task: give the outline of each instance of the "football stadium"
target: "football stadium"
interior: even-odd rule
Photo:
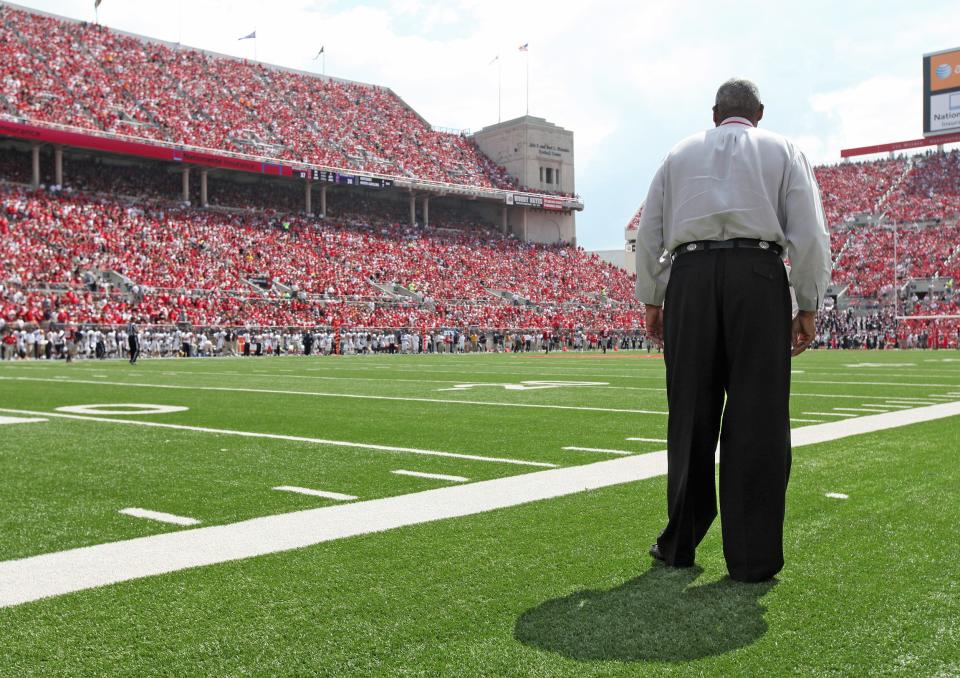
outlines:
[[[541,96],[530,115],[532,39],[480,60],[497,99],[485,126],[472,131],[434,126],[389,84],[359,80],[360,69],[327,74],[327,44],[284,64],[258,56],[258,30],[191,46],[150,31],[161,10],[132,22],[115,1],[0,3],[0,519],[0,676],[960,676],[960,293],[960,49],[937,43],[910,58],[923,121],[910,138],[831,135],[830,154],[790,156],[804,178],[785,172],[773,190],[781,238],[744,237],[732,206],[721,215],[728,238],[649,239],[711,190],[729,207],[728,183],[703,181],[709,164],[696,168],[696,196],[669,174],[680,159],[670,138],[638,169],[615,168],[624,218],[613,219],[589,133],[576,167],[573,116]],[[717,291],[717,322],[745,321],[761,339],[782,300],[791,342],[772,363],[733,338],[705,359],[713,331],[675,320],[705,299],[708,260],[733,281],[739,255],[751,268],[744,309]],[[720,58],[695,119],[717,126],[698,140],[756,138],[766,123],[727,106],[729,92],[759,103],[753,83],[731,77]],[[736,568],[741,498],[754,496],[782,527],[782,561],[760,577],[740,577]],[[750,463],[743,474],[760,495],[738,488],[736,447],[764,447],[771,438],[786,446],[785,508]],[[689,509],[717,515],[715,473],[720,479],[717,525],[692,537],[697,556],[687,561],[669,535]],[[810,306],[800,226],[819,231],[829,266]],[[651,263],[673,270],[666,299],[649,297]],[[796,224],[800,180],[809,182],[812,223]],[[709,477],[680,465],[679,449],[699,449]],[[471,106],[436,82],[450,111],[467,120]],[[323,3],[291,3],[307,22],[332,9]],[[503,117],[504,78],[512,77],[515,113]],[[431,17],[431,3],[413,3],[416,19]],[[225,2],[206,3],[227,14],[244,3]],[[369,21],[376,3],[355,3]],[[701,401],[719,392],[715,413]],[[784,430],[763,438],[779,416]],[[198,36],[227,30],[205,24]]]

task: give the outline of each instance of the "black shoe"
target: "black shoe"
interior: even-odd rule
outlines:
[[[655,543],[650,547],[649,552],[650,556],[670,567],[679,568],[689,568],[694,566],[694,562],[684,563],[669,563],[657,543]]]

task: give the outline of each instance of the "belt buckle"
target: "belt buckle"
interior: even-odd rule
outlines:
[[[766,241],[760,241],[758,243],[759,248],[767,251],[770,247],[770,244]]]
[[[689,252],[694,251],[698,249],[698,247],[697,243],[691,243],[687,244],[685,249]]]

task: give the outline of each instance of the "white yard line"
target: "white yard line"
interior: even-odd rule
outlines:
[[[794,422],[805,423],[818,423],[821,421],[818,419],[792,418],[790,418],[790,421]]]
[[[0,608],[134,579],[306,547],[333,540],[450,518],[460,517],[664,475],[666,471],[666,453],[662,451],[577,466],[513,476],[392,497],[263,517],[232,524],[206,527],[57,552],[0,563]],[[792,446],[798,447],[960,415],[960,403],[946,403],[912,410],[893,412],[793,429]]]
[[[638,414],[667,415],[666,411],[652,410],[607,408],[597,407],[485,401],[415,397],[387,396],[317,392],[292,391],[286,390],[231,387],[197,386],[106,381],[95,380],[53,379],[30,377],[10,377],[0,376],[0,380],[67,383],[80,384],[88,384],[195,391],[237,392],[242,393],[272,394],[353,399],[454,404],[464,405],[524,408]]]
[[[829,498],[840,499],[847,499],[850,497],[846,494],[833,492],[829,492],[824,495]]]
[[[28,418],[20,417],[14,417],[0,416],[0,425],[7,425],[27,423],[39,423],[49,421],[45,418],[39,417],[32,417]]]
[[[955,387],[955,384],[933,383],[892,382],[870,381],[839,381],[798,379],[793,381],[794,385],[811,384],[838,385],[870,385],[885,386],[935,388],[938,387]]]
[[[354,448],[397,453],[406,453],[480,461],[549,468],[556,468],[556,464],[451,452],[392,446],[296,436],[203,427],[123,419],[41,412],[0,408],[0,412],[19,414],[38,415],[76,420],[179,430],[245,437],[272,439],[315,444],[319,445]]]
[[[295,486],[278,486],[272,488],[273,490],[290,492],[340,501],[350,501],[358,499],[358,497],[351,495],[333,492],[318,490]]]
[[[572,451],[594,452],[599,453],[605,453],[621,455],[635,455],[636,451],[602,448],[598,448],[573,446],[562,447],[563,450]]]
[[[881,396],[861,395],[837,394],[827,394],[798,392],[791,392],[791,397],[806,397],[829,398],[849,399],[868,400],[899,400],[888,395]],[[926,402],[926,399],[907,398],[911,402],[919,401]]]
[[[635,441],[655,443],[667,443],[666,439],[655,438],[637,437],[627,437],[626,440],[629,441]]]
[[[125,508],[118,511],[118,513],[134,517],[152,520],[165,523],[174,524],[182,526],[191,526],[199,524],[201,521],[193,518],[181,516],[163,512],[149,510],[141,508]]]
[[[878,413],[889,412],[889,409],[873,408],[862,408],[840,407],[835,407],[834,410],[839,411],[851,412],[866,413]]]
[[[822,412],[804,412],[802,413],[808,415],[821,416],[836,417],[851,418],[856,417],[859,415],[853,414],[838,413],[834,412],[832,413]]]
[[[434,473],[430,473],[406,470],[400,469],[391,471],[393,474],[406,476],[455,482],[468,482],[469,478],[461,476]]]
[[[357,381],[431,383],[461,383],[465,380],[392,379],[388,378],[341,377],[297,375],[287,375],[296,378],[347,381]],[[220,371],[205,370],[201,371],[168,373],[194,377],[200,376],[217,377],[224,375],[239,376],[266,376],[272,373],[262,372]],[[887,400],[890,396],[834,394],[791,392],[791,397],[807,397],[873,400]],[[652,386],[644,387],[636,386],[607,385],[603,386],[580,386],[579,389],[601,389],[639,391],[665,392],[665,386]],[[388,397],[341,394],[314,393],[297,391],[290,392],[284,391],[266,390],[262,392],[307,395],[382,398]],[[922,399],[910,398],[907,402],[931,402],[929,398],[941,398],[945,400],[953,400],[960,399],[960,393],[950,396],[926,396]],[[606,373],[605,374],[579,375],[612,378],[620,377],[632,379],[635,377],[620,374]],[[172,388],[176,385],[146,385],[127,382],[117,382],[121,385],[167,387]],[[556,372],[538,372],[539,376],[569,376],[568,374]],[[463,374],[487,374],[482,372],[458,370],[440,370]],[[421,372],[425,370],[389,367],[390,370]],[[347,367],[343,369],[356,370],[368,370],[374,367]],[[516,372],[503,372],[502,377],[516,377]],[[451,401],[431,399],[427,401],[450,402],[470,402],[461,400]],[[861,382],[807,382],[811,383],[863,383]],[[79,382],[80,383],[96,383],[110,385],[108,382]],[[308,371],[323,371],[316,368],[304,368]],[[70,372],[90,371],[77,368]],[[229,389],[225,387],[216,387],[225,390],[245,390],[243,389]],[[0,379],[15,379],[15,377],[0,377]],[[195,387],[201,390],[214,387]],[[14,366],[19,367],[31,369],[27,366]],[[180,388],[193,388],[181,385]],[[499,403],[479,403],[483,404],[501,404]],[[562,406],[545,406],[549,407],[564,407]],[[635,410],[625,410],[630,413]],[[56,377],[62,379],[69,377]],[[800,382],[794,382],[795,386]],[[903,384],[909,386],[915,384]]]

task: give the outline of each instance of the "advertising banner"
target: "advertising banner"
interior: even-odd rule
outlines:
[[[936,135],[960,131],[960,48],[923,55],[923,128],[924,136]]]

